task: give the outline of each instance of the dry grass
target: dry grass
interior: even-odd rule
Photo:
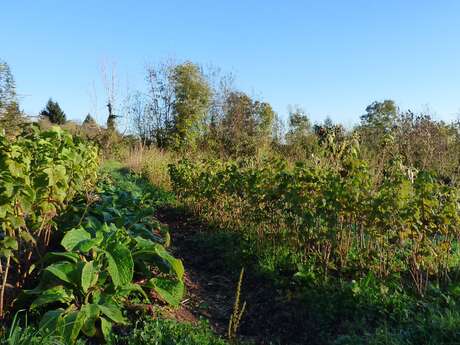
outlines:
[[[147,148],[142,146],[138,146],[130,150],[123,163],[132,171],[146,177],[152,184],[163,188],[166,190],[171,190],[171,183],[168,171],[168,164],[173,163],[176,159],[174,154],[157,148]]]

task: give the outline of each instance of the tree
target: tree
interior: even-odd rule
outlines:
[[[88,113],[83,122],[84,127],[85,126],[92,127],[97,126],[97,124],[93,117]]]
[[[378,102],[376,101],[366,107],[366,114],[361,116],[361,122],[362,126],[374,128],[379,129],[383,131],[387,131],[391,129],[395,122],[398,116],[398,108],[393,100],[385,100],[382,102]]]
[[[208,65],[204,73],[209,84],[212,90],[212,97],[210,107],[205,120],[204,121],[205,133],[201,136],[200,147],[206,150],[218,153],[223,154],[220,140],[222,137],[222,128],[221,124],[225,116],[225,105],[229,94],[235,90],[234,85],[234,81],[235,77],[232,73],[228,74],[223,74],[221,69],[211,65],[211,66]]]
[[[109,101],[107,105],[109,114],[108,116],[106,125],[109,132],[116,132],[116,118],[120,117],[119,116],[114,114],[113,113],[112,103]]]
[[[297,107],[289,110],[289,128],[288,132],[286,136],[287,138],[288,144],[293,144],[302,141],[303,138],[307,137],[310,131],[311,125],[310,121],[307,114],[303,109]]]
[[[0,113],[6,109],[11,103],[16,101],[16,90],[15,81],[10,68],[8,64],[0,60]]]
[[[20,110],[16,95],[16,88],[14,78],[9,65],[5,62],[0,61],[0,127],[7,136],[13,136],[17,134],[20,126],[25,120],[24,116],[21,110]]]
[[[284,144],[285,130],[285,126],[283,120],[277,115],[279,114],[275,114],[273,121],[271,134],[272,140],[272,146],[275,150],[279,150],[283,145]]]
[[[361,116],[361,124],[357,129],[364,145],[370,152],[374,152],[379,149],[381,145],[385,143],[384,139],[386,135],[390,133],[395,125],[399,114],[399,110],[394,101],[390,100],[385,100],[381,102],[376,101],[366,107],[366,114]]]
[[[173,126],[171,136],[174,142],[174,146],[178,148],[195,147],[197,138],[203,130],[202,125],[210,106],[211,98],[211,90],[199,67],[191,62],[186,62],[175,67],[172,72],[171,79],[175,96],[175,100],[173,104]]]
[[[400,154],[407,165],[420,169],[434,171],[444,176],[454,176],[458,170],[460,155],[459,146],[459,132],[455,125],[434,120],[428,112],[416,113],[408,110],[400,113],[397,123],[392,132],[395,144],[392,149]]]
[[[172,62],[168,61],[157,65],[149,65],[146,70],[147,92],[135,92],[129,95],[125,102],[125,111],[130,121],[132,130],[141,140],[144,144],[148,145],[152,144],[165,149],[170,143],[170,137],[173,125],[173,112],[175,97],[174,86],[172,83],[172,74],[174,69],[177,65]]]
[[[56,124],[64,124],[66,121],[66,116],[64,112],[62,110],[57,102],[55,102],[50,98],[47,103],[45,108],[40,114],[41,117],[48,119],[51,123]]]
[[[4,108],[0,117],[0,129],[3,129],[5,135],[10,136],[14,136],[18,134],[20,127],[25,121],[25,117],[22,111],[21,111],[17,102],[11,102]]]
[[[328,137],[334,137],[334,141],[339,141],[343,139],[345,135],[345,131],[344,127],[340,124],[334,124],[330,117],[326,117],[323,124],[314,124],[314,131],[318,138],[320,143],[324,143]]]
[[[288,154],[297,160],[301,160],[310,156],[312,152],[316,149],[318,140],[311,129],[311,123],[305,110],[299,107],[292,107],[289,109],[288,126],[288,131],[285,136],[286,140]]]
[[[222,135],[221,141],[225,152],[230,155],[253,155],[257,153],[258,148],[265,146],[268,143],[271,136],[272,125],[275,118],[275,113],[270,105],[266,102],[254,101],[244,93],[234,91],[228,95],[225,106],[225,115],[221,123],[222,129],[221,131]]]
[[[171,61],[165,61],[160,64],[148,66],[147,71],[147,92],[135,92],[129,95],[126,100],[124,110],[130,120],[131,130],[147,145],[153,144],[161,148],[171,147],[182,148],[198,146],[213,150],[218,150],[220,124],[224,116],[224,105],[228,95],[233,88],[233,74],[222,75],[221,69],[210,66],[203,67],[190,62],[178,63]]]

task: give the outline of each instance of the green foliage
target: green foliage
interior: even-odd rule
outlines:
[[[175,66],[172,71],[171,80],[174,89],[175,97],[173,108],[173,127],[171,135],[175,146],[179,148],[194,148],[196,139],[202,130],[200,127],[207,112],[210,105],[211,90],[208,84],[198,66],[187,61],[186,63]]]
[[[23,113],[19,108],[19,105],[17,99],[15,82],[9,66],[7,63],[0,60],[0,130],[3,131],[6,136],[10,137],[14,137],[19,130],[21,124],[25,121]]]
[[[64,112],[62,110],[57,102],[55,102],[51,99],[49,99],[44,109],[41,111],[40,116],[47,119],[52,123],[61,125],[65,123],[66,121],[66,116]]]
[[[21,126],[25,121],[24,113],[21,111],[17,102],[12,102],[4,108],[0,117],[0,129],[2,129],[7,137],[11,138],[15,136],[19,133]]]
[[[43,336],[36,328],[32,326],[27,323],[27,317],[25,324],[21,326],[20,315],[19,311],[15,316],[9,331],[3,336],[0,335],[0,344],[3,345],[64,345],[65,343],[62,338],[55,335],[47,335]]]
[[[69,135],[58,128],[43,132],[39,131],[36,126],[32,126],[14,140],[9,140],[0,135],[0,238],[4,245],[0,257],[2,285],[0,299],[0,316],[4,316],[6,306],[4,294],[7,285],[20,287],[34,268],[33,262],[45,252],[56,226],[55,217],[65,209],[76,196],[90,193],[97,178],[98,160],[98,153],[95,147]],[[14,263],[12,275],[8,276],[9,268]],[[8,295],[12,298],[15,294],[12,290]]]
[[[207,324],[203,322],[196,326],[189,324],[176,322],[171,320],[159,319],[139,322],[134,330],[130,334],[122,336],[113,335],[113,343],[117,345],[122,345],[126,344],[133,345],[225,345],[229,343],[214,335]]]
[[[300,108],[295,108],[290,110],[289,117],[289,124],[288,131],[285,136],[286,142],[286,146],[284,151],[287,151],[289,157],[298,160],[309,159],[314,152],[318,150],[319,146],[318,143],[318,139],[312,130],[310,121],[307,114]]]
[[[264,102],[255,101],[245,94],[240,92],[231,92],[225,101],[225,110],[224,117],[219,125],[221,136],[220,141],[223,149],[227,155],[234,156],[252,156],[256,154],[258,148],[268,144],[271,133],[272,124],[275,117],[275,113],[269,104]]]
[[[14,78],[10,68],[8,64],[0,59],[0,116],[2,116],[3,108],[4,110],[7,106],[16,101],[16,87]]]
[[[225,230],[236,234],[242,239],[236,251],[232,246],[228,255],[250,253],[255,256],[257,270],[270,272],[282,294],[279,298],[287,300],[295,297],[299,315],[289,310],[308,332],[308,342],[314,344],[390,344],[449,343],[449,339],[458,339],[458,316],[453,312],[458,304],[458,234],[460,216],[458,187],[433,172],[406,166],[403,158],[393,151],[386,159],[381,170],[374,170],[364,158],[355,137],[338,139],[329,133],[310,159],[293,164],[285,160],[271,160],[260,162],[249,160],[226,161],[210,160],[193,162],[184,160],[169,167],[173,189],[182,201],[203,218]],[[223,268],[236,259],[227,256]]]
[[[204,217],[229,229],[238,230],[254,238],[255,243],[262,246],[287,247],[294,254],[295,262],[307,266],[317,274],[327,279],[330,275],[357,279],[370,272],[383,279],[396,275],[401,279],[402,284],[410,284],[419,295],[423,295],[429,279],[446,281],[448,274],[456,268],[451,259],[456,253],[451,243],[457,242],[459,219],[459,194],[457,189],[442,183],[436,176],[424,171],[414,171],[405,167],[396,159],[388,164],[383,181],[376,181],[366,163],[358,157],[359,149],[355,141],[337,143],[329,140],[322,155],[313,166],[301,161],[291,168],[284,161],[272,161],[257,165],[250,163],[209,161],[192,163],[185,160],[170,167],[173,188],[181,198]]]
[[[390,129],[394,124],[397,118],[399,111],[394,101],[390,100],[386,100],[382,102],[374,102],[370,105],[366,107],[366,114],[361,117],[362,125],[368,127],[379,129],[383,132]]]
[[[98,201],[89,208],[83,204],[74,206],[84,212],[80,219],[67,218],[66,223],[77,225],[66,232],[60,243],[66,252],[48,252],[41,262],[46,266],[41,273],[40,282],[34,289],[24,291],[25,295],[32,297],[30,308],[46,311],[42,317],[40,330],[44,334],[58,334],[73,344],[81,333],[88,337],[104,337],[109,340],[113,324],[124,325],[128,323],[125,308],[134,302],[141,303],[148,309],[151,304],[149,294],[173,306],[177,306],[181,301],[185,290],[183,281],[184,269],[182,262],[171,255],[166,248],[169,244],[169,234],[153,216],[155,200],[147,189],[139,188],[128,175],[120,175],[120,184],[116,186],[108,180],[99,185],[101,190]]]
[[[294,136],[298,135],[303,136],[307,135],[309,131],[311,126],[310,121],[307,114],[301,108],[297,108],[290,111],[289,116],[289,129],[290,127],[289,135]]]

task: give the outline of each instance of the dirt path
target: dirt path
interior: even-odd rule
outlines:
[[[172,208],[162,208],[157,211],[157,218],[163,223],[169,226],[172,237],[172,249],[175,256],[182,259],[185,267],[186,274],[187,296],[180,309],[174,312],[174,317],[182,321],[196,321],[200,318],[208,319],[211,325],[217,333],[226,336],[228,321],[232,311],[239,271],[234,265],[229,265],[228,258],[234,256],[237,260],[241,253],[235,253],[235,248],[213,247],[212,242],[202,241],[203,237],[212,237],[213,233],[209,231],[208,226],[184,211]],[[303,316],[299,314],[299,305],[281,298],[277,290],[270,281],[254,273],[250,268],[246,268],[242,291],[242,299],[247,301],[247,311],[243,317],[239,333],[243,339],[251,339],[257,344],[263,345],[274,344],[305,344],[307,335],[302,326]]]

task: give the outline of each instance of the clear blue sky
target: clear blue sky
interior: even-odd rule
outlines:
[[[122,87],[128,79],[131,89],[143,87],[144,65],[170,56],[202,63],[210,63],[237,74],[237,87],[270,102],[281,116],[286,116],[288,104],[301,104],[309,113],[313,121],[319,121],[328,116],[349,126],[358,121],[366,105],[374,100],[395,99],[402,108],[421,110],[428,105],[438,119],[455,120],[460,108],[460,1],[393,0],[278,1],[235,0],[231,1],[97,1],[3,0],[0,10],[0,57],[10,64],[15,75],[24,110],[31,114],[38,113],[49,97],[54,97],[71,119],[81,119],[95,107],[89,95],[94,82],[98,95],[98,120],[104,120],[105,113],[99,66],[103,60],[116,61]]]

